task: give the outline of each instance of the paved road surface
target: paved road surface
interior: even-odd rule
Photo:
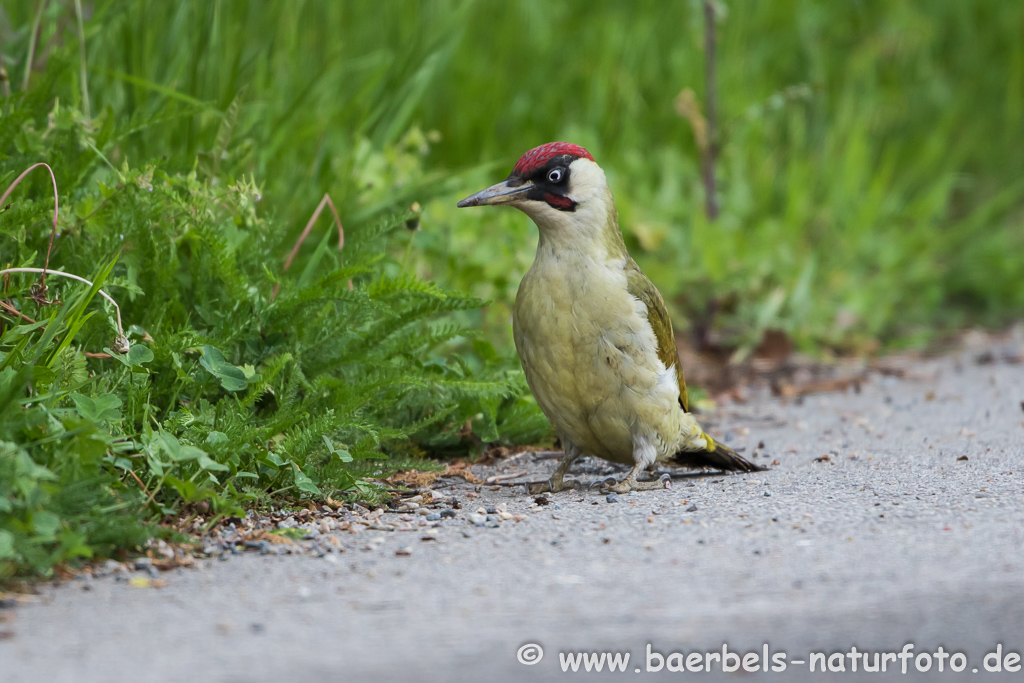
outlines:
[[[915,659],[909,659],[909,680],[1024,680],[1024,672],[987,674],[981,660],[997,646],[1024,655],[1024,365],[1001,362],[978,364],[975,351],[913,366],[910,379],[875,376],[859,392],[810,395],[799,406],[764,397],[720,411],[713,428],[748,454],[763,440],[758,462],[779,462],[768,472],[735,476],[702,475],[676,479],[671,490],[627,495],[610,504],[603,495],[566,493],[534,512],[522,489],[484,490],[475,501],[464,497],[458,517],[441,521],[436,540],[420,541],[421,532],[340,533],[346,551],[323,556],[260,556],[252,552],[164,574],[165,588],[140,588],[112,578],[70,582],[44,591],[38,601],[3,613],[9,637],[0,641],[0,681],[96,681],[544,681],[577,678],[723,679],[720,662],[708,673],[647,673],[646,645],[663,655],[713,651],[786,653],[787,671],[742,673],[743,680],[873,680],[892,677],[900,661],[886,663],[889,676],[851,672],[851,657],[841,657],[847,672],[808,673],[808,653],[895,652],[912,642],[915,656],[938,648],[967,655],[964,673],[943,672],[915,673]],[[626,674],[562,673],[558,652],[631,652]],[[498,528],[476,527],[467,518],[476,506],[502,503],[527,519],[502,521]],[[517,662],[517,650],[529,642],[541,645],[545,655],[531,667]],[[548,472],[555,462],[541,460],[529,466]],[[395,555],[402,546],[411,546],[411,556]]]

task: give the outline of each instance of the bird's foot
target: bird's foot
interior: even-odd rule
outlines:
[[[527,490],[530,495],[536,495],[544,493],[557,493],[567,489],[577,489],[581,488],[581,483],[573,479],[552,478],[546,481],[526,483]]]
[[[613,477],[600,481],[602,492],[611,492],[622,494],[634,491],[657,490],[671,488],[671,477],[667,474],[663,474],[658,480],[641,482],[637,481],[635,474],[632,472],[621,481],[616,481]]]

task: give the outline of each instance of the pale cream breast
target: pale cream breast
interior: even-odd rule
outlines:
[[[657,459],[662,461],[677,450],[684,415],[678,403],[678,386],[674,369],[668,368],[657,358],[656,340],[648,322],[644,305],[628,293],[623,258],[599,258],[581,251],[549,248],[542,243],[533,266],[520,285],[513,316],[515,342],[532,392],[557,431],[588,454],[632,465],[638,437],[653,446]]]

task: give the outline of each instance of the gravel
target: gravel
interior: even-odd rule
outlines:
[[[647,643],[658,652],[759,651],[765,643],[793,659],[809,652],[898,651],[909,642],[920,652],[940,646],[967,654],[966,678],[996,646],[1024,654],[1024,367],[1003,351],[981,356],[975,348],[952,357],[905,365],[904,379],[873,374],[858,392],[815,394],[787,405],[763,393],[702,418],[711,433],[731,434],[730,446],[772,467],[769,471],[738,475],[673,472],[673,489],[618,495],[577,490],[533,499],[518,485],[494,491],[455,479],[438,481],[438,491],[396,514],[365,510],[291,517],[295,529],[318,530],[317,539],[277,543],[256,536],[284,520],[248,518],[207,543],[212,555],[192,568],[161,572],[161,581],[138,582],[159,560],[132,574],[122,563],[100,566],[91,579],[44,587],[36,599],[0,613],[1,681],[106,681],[115,670],[137,681],[192,681],[197,674],[216,681],[345,680],[403,681],[560,680],[559,651],[630,651],[630,669],[644,667]],[[859,674],[812,674],[795,665],[784,674],[746,673],[744,680],[859,680]],[[549,477],[558,461],[519,459],[514,467],[529,467],[532,482]],[[530,643],[542,644],[546,655],[534,667],[519,664],[516,651]],[[581,461],[571,475],[588,483],[605,464]],[[500,466],[473,470],[481,478],[505,472]],[[900,679],[929,680],[929,674],[910,674]],[[643,676],[686,677],[664,671]],[[457,515],[453,496],[467,504]]]

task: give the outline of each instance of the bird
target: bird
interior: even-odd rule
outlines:
[[[578,488],[581,482],[565,479],[574,461],[584,454],[631,467],[625,478],[600,481],[602,490],[617,493],[670,487],[668,475],[654,481],[638,481],[638,474],[659,464],[750,473],[763,469],[707,435],[690,410],[686,384],[675,344],[672,324],[661,294],[628,253],[619,225],[614,199],[603,171],[586,148],[566,142],[553,142],[533,148],[520,157],[507,179],[458,202],[457,207],[508,206],[524,212],[536,225],[540,233],[535,259],[519,285],[512,316],[514,341],[529,388],[562,443],[564,455],[549,480],[530,485],[531,494]]]

